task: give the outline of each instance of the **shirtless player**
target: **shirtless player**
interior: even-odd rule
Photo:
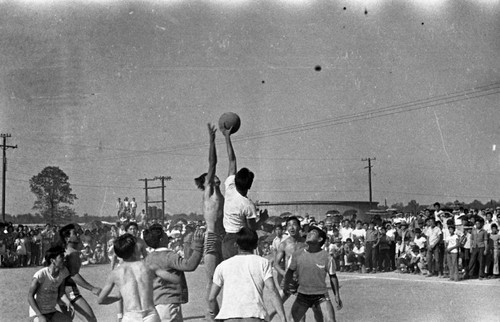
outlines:
[[[274,267],[278,274],[280,276],[284,277],[288,268],[292,254],[298,250],[302,249],[306,247],[305,238],[300,235],[300,231],[301,227],[300,223],[297,217],[293,216],[286,219],[286,228],[289,235],[289,238],[286,239],[279,245],[274,262]],[[283,303],[290,297],[291,293],[285,292],[283,296]],[[283,260],[285,264],[285,269],[280,264]],[[274,317],[275,312],[270,313],[270,318]],[[284,285],[280,285],[282,289],[285,289]],[[290,291],[294,291],[292,286]]]
[[[124,261],[116,269],[112,271],[98,299],[98,304],[109,304],[119,299],[118,298],[109,296],[114,286],[118,287],[121,299],[123,300],[123,322],[136,321],[161,322],[154,305],[153,294],[153,279],[155,276],[155,272],[147,267],[145,263],[140,260],[141,256],[139,249],[136,245],[136,238],[130,234],[126,233],[115,240],[114,244],[115,254]]]
[[[205,251],[204,260],[207,279],[206,297],[207,305],[209,295],[213,281],[213,276],[216,266],[222,261],[222,250],[221,245],[224,234],[223,219],[224,198],[220,190],[220,179],[215,175],[216,171],[217,157],[215,145],[215,136],[216,128],[209,123],[208,125],[209,143],[209,165],[208,172],[195,179],[195,183],[200,190],[204,191],[203,198],[203,212],[206,223]]]
[[[97,320],[93,311],[89,304],[82,296],[77,286],[78,285],[90,291],[95,295],[98,296],[101,291],[101,288],[95,287],[86,281],[79,273],[81,266],[80,252],[77,250],[80,243],[80,238],[74,224],[68,224],[59,230],[60,239],[63,243],[65,247],[65,258],[66,266],[70,274],[66,281],[66,294],[73,305],[75,309],[77,317],[84,321],[93,322]]]

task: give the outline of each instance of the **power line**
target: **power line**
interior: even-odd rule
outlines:
[[[250,135],[238,137],[233,139],[234,142],[252,140],[283,135],[348,123],[378,118],[433,107],[469,100],[492,95],[500,94],[500,82],[496,82],[490,84],[476,87],[448,94],[443,94],[429,98],[416,100],[409,102],[400,104],[396,104],[381,108],[373,109],[361,112],[316,121],[308,122],[299,125],[295,125],[264,131],[256,132]],[[97,160],[104,161],[126,158],[131,158],[147,156],[158,154],[167,154],[180,151],[206,147],[206,143],[188,143],[172,146],[167,149],[144,152],[141,151],[140,154],[131,154],[107,157],[108,158],[97,158]],[[72,161],[83,160],[82,158],[73,158]],[[95,161],[96,157],[87,161]]]

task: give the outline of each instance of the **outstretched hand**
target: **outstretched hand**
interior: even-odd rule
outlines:
[[[213,125],[210,123],[207,124],[208,129],[209,137],[211,141],[215,140],[215,134],[217,129],[216,129],[215,125]]]
[[[204,233],[201,229],[197,228],[194,234],[193,238],[193,242],[199,242],[203,243],[204,241]]]
[[[341,302],[340,296],[336,296],[335,299],[335,300],[337,304],[337,308],[338,310],[342,309],[343,305],[342,300]]]
[[[225,137],[229,137],[231,134],[233,127],[227,128],[224,126],[225,127],[221,128],[220,129],[222,133]]]

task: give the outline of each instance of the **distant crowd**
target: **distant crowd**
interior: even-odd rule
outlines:
[[[416,214],[398,213],[388,218],[378,218],[368,221],[357,220],[355,214],[352,218],[335,222],[334,217],[328,217],[323,221],[312,220],[307,216],[301,222],[303,229],[312,224],[321,227],[327,234],[328,238],[323,247],[334,259],[340,271],[365,273],[390,272],[421,274],[430,277],[450,278],[455,281],[470,278],[499,278],[499,242],[498,226],[500,222],[500,207],[496,209],[466,209],[462,207],[451,212],[443,212],[437,202],[433,210],[427,209]],[[278,238],[268,247],[274,252],[280,243],[287,237],[286,226],[276,228]]]
[[[57,225],[46,224],[45,226],[16,224],[10,223],[0,223],[0,250],[1,268],[8,268],[38,266],[42,266],[44,262],[43,254],[51,247],[60,243],[58,231],[61,227]],[[85,228],[86,224],[77,225],[77,232],[82,240],[80,254],[82,265],[95,264],[108,264],[113,262],[113,243],[116,238],[126,232],[127,225],[132,221],[118,221],[115,225],[93,224],[93,227]],[[204,229],[203,222],[192,222],[182,221],[176,222],[166,221],[164,226],[170,241],[167,248],[184,257],[185,252],[189,253],[192,237],[196,228]],[[159,222],[152,219],[148,224],[138,225],[140,236],[143,229]]]

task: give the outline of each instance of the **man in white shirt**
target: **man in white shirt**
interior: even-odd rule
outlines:
[[[440,262],[440,251],[439,244],[443,237],[441,229],[438,227],[436,225],[435,219],[432,217],[427,220],[429,225],[427,228],[425,233],[427,237],[427,261],[429,268],[429,273],[426,277],[430,277],[438,275],[442,276],[443,268]]]
[[[271,264],[267,259],[254,254],[254,251],[258,243],[258,237],[256,232],[244,226],[240,231],[236,233],[236,242],[238,249],[238,253],[234,256],[218,265],[215,270],[212,287],[209,297],[209,307],[212,320],[231,320],[240,319],[246,321],[264,321],[267,317],[267,312],[263,297],[264,285],[270,292],[270,299],[273,306],[276,310],[281,321],[286,321],[283,304],[276,288],[272,277]],[[217,297],[222,289],[223,294],[220,309],[217,306]]]
[[[441,217],[445,214],[444,213],[441,209],[440,203],[438,202],[437,202],[433,205],[435,210],[434,212],[434,216],[435,222],[439,221],[443,222],[443,218]]]
[[[353,229],[350,227],[350,223],[349,220],[345,220],[343,225],[341,229],[340,227],[339,233],[341,237],[343,243],[345,243],[349,237],[352,241],[352,233]]]
[[[254,173],[246,168],[241,168],[238,172],[235,153],[231,141],[231,129],[220,128],[225,138],[229,162],[228,176],[225,182],[225,200],[224,207],[223,224],[226,234],[222,243],[222,254],[224,261],[238,253],[238,249],[235,243],[236,239],[236,234],[241,228],[246,227],[256,231],[258,225],[259,215],[253,202],[247,196],[248,191],[251,187],[254,179]]]
[[[357,240],[362,239],[364,240],[366,236],[366,230],[362,228],[362,222],[359,220],[358,220],[355,228],[352,232],[352,235],[354,239],[354,241]]]

